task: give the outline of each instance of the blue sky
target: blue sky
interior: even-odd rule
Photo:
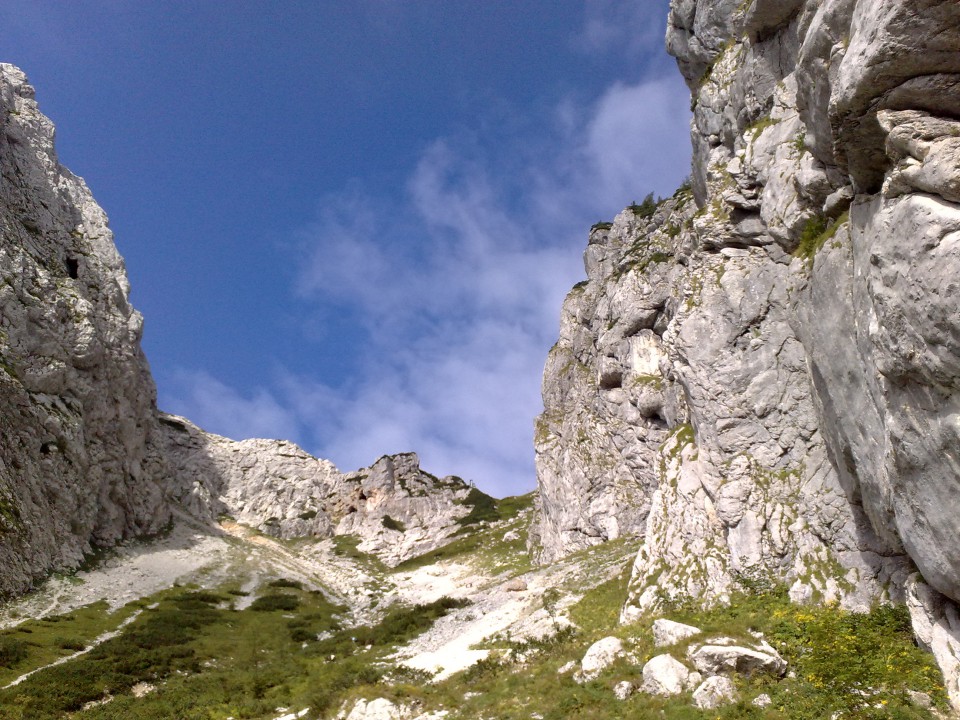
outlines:
[[[85,178],[109,217],[133,287],[133,302],[145,315],[144,347],[157,380],[160,408],[185,415],[210,431],[234,437],[287,437],[349,471],[386,453],[416,450],[428,471],[465,476],[495,495],[522,493],[534,487],[532,438],[544,358],[556,338],[562,298],[583,275],[581,258],[589,226],[651,192],[669,195],[689,172],[688,93],[663,45],[667,0],[400,0],[173,2],[106,0],[26,0],[0,3],[4,42],[1,60],[22,66],[36,87],[41,108],[57,123],[60,161]]]

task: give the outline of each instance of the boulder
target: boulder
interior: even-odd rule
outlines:
[[[384,698],[380,698],[369,701],[358,699],[349,713],[345,716],[345,720],[406,720],[409,716],[405,708],[399,706]]]
[[[505,591],[516,592],[526,591],[528,588],[527,582],[521,578],[513,578],[502,586]]]
[[[602,671],[608,667],[619,657],[624,654],[622,641],[618,638],[610,636],[596,642],[588,648],[581,662],[581,670],[576,673],[575,678],[577,682],[585,682],[596,678]]]
[[[697,669],[707,675],[736,673],[749,676],[757,672],[769,673],[779,677],[786,672],[787,664],[779,654],[767,644],[763,644],[762,650],[735,645],[712,644],[692,647],[687,654]]]
[[[736,689],[731,679],[725,676],[712,676],[703,681],[693,692],[694,703],[701,710],[715,709],[721,705],[732,702],[736,699]]]
[[[693,626],[665,619],[659,619],[653,622],[653,628],[654,642],[656,647],[663,647],[673,645],[701,633],[700,629]]]
[[[649,694],[668,696],[676,695],[690,689],[700,682],[702,676],[698,673],[693,673],[684,665],[669,654],[663,654],[653,658],[645,664],[642,671],[643,681],[641,690]]]

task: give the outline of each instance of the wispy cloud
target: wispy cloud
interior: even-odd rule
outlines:
[[[174,383],[180,394],[168,399],[165,409],[173,413],[182,415],[210,430],[228,437],[239,438],[262,437],[280,439],[296,438],[300,436],[299,419],[294,409],[282,405],[270,391],[260,388],[246,395],[226,385],[207,373],[180,371],[174,376]]]
[[[637,57],[648,54],[652,44],[661,42],[664,34],[666,2],[647,0],[640,2],[636,0],[585,0],[585,21],[579,33],[575,38],[575,45],[585,52]]]
[[[212,430],[239,437],[254,434],[290,437],[347,470],[367,464],[383,453],[416,450],[432,473],[464,475],[496,495],[523,492],[533,487],[532,421],[540,409],[540,377],[547,350],[556,338],[561,299],[583,273],[580,257],[588,226],[652,190],[666,195],[687,174],[687,92],[678,78],[614,85],[584,111],[568,103],[558,105],[534,133],[510,136],[470,134],[436,140],[425,151],[399,194],[383,198],[353,187],[323,201],[317,218],[298,238],[300,270],[293,293],[319,322],[345,312],[366,332],[367,342],[349,381],[339,388],[280,369],[260,387],[241,393],[205,375],[182,375],[174,407]]]

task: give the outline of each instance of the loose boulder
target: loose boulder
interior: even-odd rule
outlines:
[[[736,698],[736,689],[731,679],[725,676],[714,676],[708,678],[693,691],[693,699],[696,706],[702,710],[714,709],[723,704],[733,702]]]
[[[688,652],[689,657],[699,671],[707,675],[736,673],[749,676],[756,672],[763,672],[781,676],[786,672],[787,662],[768,644],[764,643],[757,649],[734,645],[713,644],[693,647]]]
[[[643,678],[642,691],[651,694],[665,696],[676,695],[695,686],[701,681],[702,677],[699,673],[693,673],[685,666],[669,654],[663,654],[653,658],[644,665],[642,672]]]
[[[579,683],[586,682],[595,678],[623,654],[623,648],[622,641],[618,638],[610,636],[602,639],[590,646],[581,662],[581,670],[575,674],[575,680]]]
[[[653,631],[655,647],[663,647],[673,645],[701,633],[700,629],[693,626],[665,619],[659,619],[653,622]]]
[[[350,712],[345,718],[345,720],[402,720],[408,716],[404,709],[383,698],[368,701],[361,699],[357,700]]]

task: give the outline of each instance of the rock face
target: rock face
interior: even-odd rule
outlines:
[[[170,514],[157,483],[163,469],[154,449],[155,387],[139,344],[143,319],[128,302],[129,285],[103,211],[97,206],[84,182],[59,164],[53,147],[54,127],[39,111],[24,73],[9,65],[0,65],[0,375],[0,594],[21,592],[54,567],[75,566],[94,545],[109,545],[123,538],[160,530]]]
[[[656,606],[664,598],[700,597],[722,601],[733,589],[761,581],[787,582],[796,601],[835,600],[858,610],[879,599],[908,600],[919,636],[937,654],[954,704],[958,702],[960,566],[960,312],[960,52],[960,4],[933,0],[673,0],[666,41],[691,89],[693,162],[690,186],[656,207],[637,206],[592,231],[585,257],[587,281],[572,290],[563,307],[560,340],[547,359],[536,441],[541,499],[540,557],[548,560],[625,532],[644,534],[624,619]]]
[[[390,566],[443,545],[461,528],[470,512],[478,492],[458,477],[437,478],[420,469],[418,457],[412,453],[382,457],[370,467],[343,474],[330,462],[310,455],[291,442],[275,440],[253,440],[235,441],[202,431],[184,418],[161,414],[163,453],[173,480],[172,497],[195,516],[213,520],[225,515],[272,536],[286,538],[349,535],[357,537],[361,551],[375,553]]]

